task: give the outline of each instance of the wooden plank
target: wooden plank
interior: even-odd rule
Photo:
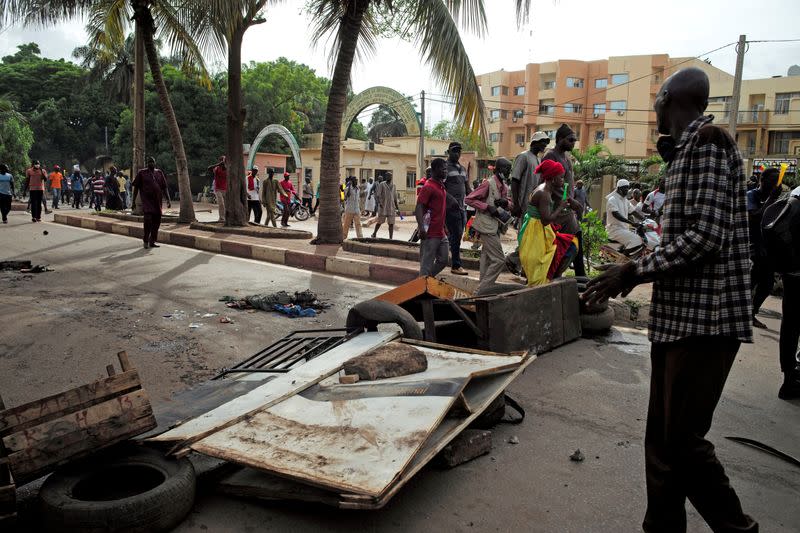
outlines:
[[[422,308],[424,323],[424,335],[425,341],[432,342],[436,342],[436,330],[435,319],[432,300],[422,300],[420,303]]]
[[[484,332],[480,330],[470,317],[466,315],[465,311],[456,303],[452,300],[445,300],[450,306],[461,318],[467,325],[475,334],[479,338],[484,338],[485,334]]]
[[[16,487],[13,485],[0,486],[0,514],[11,512],[13,512],[16,504]]]
[[[138,373],[134,370],[110,377],[32,402],[0,412],[0,437],[62,416],[66,413],[87,408],[92,405],[105,401],[112,396],[132,391],[141,387]]]
[[[251,498],[268,501],[279,500],[288,500],[320,503],[336,507],[339,499],[338,495],[329,491],[253,469],[246,468],[240,470],[221,480],[216,486],[216,490],[223,494],[239,497]]]
[[[126,351],[120,351],[117,355],[123,372],[127,372],[134,369],[133,368],[129,361]]]
[[[113,365],[114,364],[110,364],[106,366],[106,370],[109,377],[113,377],[116,373],[115,369]]]
[[[34,446],[40,446],[62,438],[67,435],[84,433],[100,439],[106,436],[99,431],[101,424],[108,420],[145,407],[151,412],[150,402],[146,391],[140,389],[130,393],[121,395],[99,404],[94,405],[82,410],[66,414],[60,417],[14,433],[4,437],[3,443],[12,458],[13,453],[23,451]]]
[[[508,357],[509,356],[522,356],[528,352],[524,352],[504,353],[477,349],[458,346],[453,346],[414,339],[402,338],[399,342],[435,349],[447,351],[480,355]]]
[[[265,409],[317,383],[323,379],[338,372],[345,362],[374,348],[389,342],[400,336],[398,332],[364,332],[304,364],[239,397],[232,400],[167,432],[148,439],[157,442],[179,442],[173,451],[187,446],[194,442],[236,423],[257,412]]]

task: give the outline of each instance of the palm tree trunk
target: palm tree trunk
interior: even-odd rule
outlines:
[[[248,224],[247,199],[244,178],[243,130],[246,111],[242,104],[241,73],[241,50],[245,27],[238,27],[233,33],[229,46],[228,56],[227,143],[226,147],[228,180],[225,198],[225,226],[244,226]]]
[[[145,68],[144,64],[145,58],[144,45],[140,25],[137,21],[135,25],[134,62],[133,105],[133,130],[132,141],[133,147],[131,173],[134,174],[144,167],[145,135],[145,107],[144,100],[145,92],[144,88]]]
[[[343,115],[347,104],[347,92],[350,80],[351,70],[363,17],[369,6],[371,0],[353,0],[341,23],[341,39],[328,98],[321,153],[320,204],[317,238],[312,242],[316,244],[338,244],[342,242],[342,231],[340,217],[339,183],[340,179],[340,133]]]
[[[150,69],[170,136],[172,146],[175,156],[180,202],[179,223],[190,223],[196,220],[193,207],[187,160],[180,130],[162,74],[157,50],[154,39],[154,23],[147,0],[133,0],[134,18],[142,29],[143,42]]]

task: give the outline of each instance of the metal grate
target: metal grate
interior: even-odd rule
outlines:
[[[355,329],[337,328],[327,329],[305,330],[292,332],[243,361],[230,368],[225,368],[212,379],[219,379],[231,373],[251,372],[284,373],[316,357],[351,338],[356,335],[359,331]]]

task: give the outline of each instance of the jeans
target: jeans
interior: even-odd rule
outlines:
[[[73,208],[79,209],[78,208],[82,207],[83,190],[74,190],[73,193]]]
[[[763,256],[750,257],[752,261],[751,274],[751,285],[753,293],[753,317],[757,314],[764,302],[771,292],[774,285],[774,270],[768,258]]]
[[[103,204],[103,199],[104,195],[99,193],[93,193],[92,200],[92,201],[97,212],[101,211]]]
[[[250,214],[254,212],[254,222],[260,225],[261,221],[262,213],[261,205],[259,200],[248,200],[248,219],[249,221]]]
[[[460,250],[461,242],[466,222],[466,215],[465,210],[449,210],[446,214],[446,225],[448,232],[448,239],[450,248],[452,269],[459,269],[462,265],[460,255]]]
[[[0,214],[2,214],[2,221],[5,222],[7,221],[7,216],[11,209],[12,195],[0,194]]]
[[[61,189],[57,188],[53,188],[55,189],[52,189],[52,207],[55,209],[59,209],[59,205],[61,197]]]
[[[482,245],[482,249],[480,259],[480,266],[479,285],[476,294],[480,295],[490,288],[494,285],[499,275],[506,269],[505,258],[502,248],[501,239],[499,233],[491,234],[487,234],[481,233],[480,236]]]
[[[144,231],[143,240],[144,244],[154,244],[157,240],[158,232],[161,222],[162,215],[159,211],[158,213],[144,213],[143,218]]]
[[[686,532],[685,501],[687,497],[714,532],[758,531],[758,524],[743,512],[739,500],[714,452],[714,446],[705,437],[711,425],[713,415],[741,342],[736,339],[714,336],[695,336],[668,343],[653,343],[651,350],[651,384],[645,440],[645,455],[647,490],[647,509],[642,529],[647,533],[662,532]]]
[[[30,193],[31,215],[32,219],[39,220],[41,219],[42,204],[44,191],[40,190],[31,190]]]
[[[305,196],[302,200],[302,205],[307,208],[312,216],[315,212],[315,210],[312,206],[312,198],[305,198]]]
[[[420,276],[429,276],[434,277],[440,273],[446,266],[448,261],[448,237],[433,238],[429,237],[421,242],[420,251]]]
[[[782,303],[782,310],[783,314],[780,331],[780,358],[781,372],[786,373],[793,372],[798,367],[797,352],[800,339],[800,275],[783,274],[782,278],[784,286],[784,291]]]

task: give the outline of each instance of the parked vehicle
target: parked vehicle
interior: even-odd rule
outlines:
[[[310,217],[310,213],[308,209],[302,205],[300,201],[296,198],[292,198],[290,205],[290,216],[293,216],[296,220],[301,221],[305,221]],[[283,206],[282,202],[277,202],[276,206],[278,215],[282,215],[283,211]]]
[[[623,245],[613,240],[606,244],[601,246],[600,251],[600,255],[606,262],[621,263],[625,263],[643,256],[647,255],[660,245],[660,228],[657,222],[652,219],[646,218],[641,223],[637,224],[636,229],[637,234],[641,236],[645,245],[631,252],[624,249]]]

